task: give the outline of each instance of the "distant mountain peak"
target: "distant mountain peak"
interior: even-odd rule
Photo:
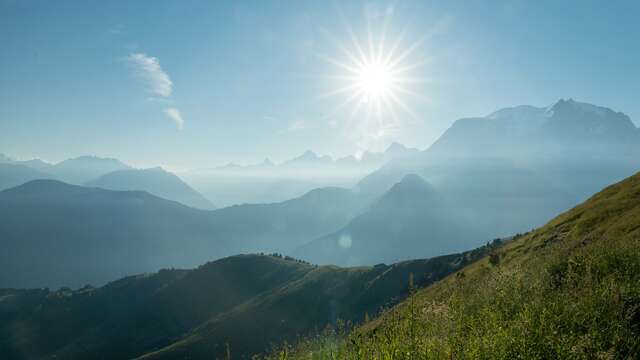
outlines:
[[[609,137],[611,141],[622,141],[630,136],[632,137],[636,129],[635,125],[627,115],[621,112],[617,112],[609,108],[582,102],[570,98],[567,100],[561,99],[552,106],[548,108],[547,112],[552,124],[573,131],[581,131],[597,137]]]
[[[403,177],[400,182],[396,183],[383,197],[394,197],[402,194],[406,194],[410,196],[415,196],[433,193],[437,192],[430,183],[420,176],[412,173],[413,174],[408,174]]]
[[[55,165],[57,167],[85,167],[83,168],[94,166],[109,166],[111,171],[119,169],[128,169],[132,168],[128,165],[115,158],[105,158],[92,155],[84,155],[77,157],[68,159],[61,162]]]
[[[402,152],[407,150],[407,147],[400,143],[394,141],[389,145],[385,151],[385,153],[393,153]]]
[[[561,99],[548,108],[548,112],[554,114],[559,111],[568,111],[584,113],[591,113],[596,114],[600,116],[604,116],[617,113],[606,107],[599,106],[588,103],[576,101],[572,98],[566,99],[568,100]]]
[[[44,192],[48,192],[73,189],[73,190],[82,189],[82,187],[65,183],[57,180],[51,179],[35,179],[37,180],[32,180],[20,185],[3,191],[3,192],[8,193],[20,193],[33,195]]]
[[[121,163],[121,161],[115,158],[104,157],[100,157],[95,155],[84,155],[76,157],[64,161],[95,161],[110,162],[114,162]]]
[[[306,150],[300,157],[297,158],[302,159],[309,160],[318,158],[318,155],[314,152],[310,150]]]
[[[87,185],[93,186],[115,191],[127,191],[131,190],[144,191],[159,197],[179,202],[190,207],[201,209],[212,209],[216,207],[213,204],[192,188],[176,175],[163,169],[162,167],[155,167],[146,169],[126,169],[113,171],[87,183]]]
[[[414,186],[429,187],[430,185],[420,176],[416,174],[413,173],[405,175],[401,180],[400,183],[406,186]]]
[[[284,164],[293,164],[312,163],[317,161],[320,160],[328,162],[332,162],[332,158],[329,156],[324,156],[320,157],[314,152],[310,150],[306,150],[303,154],[288,161]]]

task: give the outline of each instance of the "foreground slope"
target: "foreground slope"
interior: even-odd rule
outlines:
[[[426,286],[485,254],[486,248],[475,251],[426,260],[417,260],[386,266],[353,268],[319,267],[288,258],[266,255],[239,255],[211,262],[192,270],[163,270],[154,274],[127,277],[100,288],[86,287],[78,290],[62,289],[58,291],[0,289],[0,358],[9,360],[53,358],[62,359],[129,359],[139,356],[154,359],[203,359],[222,358],[229,346],[235,358],[249,358],[254,354],[268,351],[271,345],[294,340],[298,334],[305,334],[333,323],[339,318],[360,321],[366,313],[375,314],[380,307],[406,295],[410,273],[414,274],[415,282]]]
[[[577,207],[559,216],[538,230],[507,243],[482,260],[472,264],[430,287],[418,292],[379,318],[360,327],[337,346],[326,339],[303,342],[296,349],[273,354],[272,358],[307,359],[313,354],[317,358],[366,359],[393,359],[489,358],[502,359],[525,358],[547,359],[556,358],[585,358],[632,359],[640,355],[640,173],[605,189]]]

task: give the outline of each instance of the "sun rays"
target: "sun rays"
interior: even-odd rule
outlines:
[[[389,37],[393,12],[393,8],[389,6],[382,16],[366,16],[366,34],[359,37],[349,23],[342,16],[345,33],[342,41],[328,31],[324,32],[338,49],[338,57],[320,55],[321,59],[331,65],[338,71],[329,77],[334,85],[333,89],[323,94],[322,97],[344,97],[335,109],[335,113],[348,114],[345,125],[359,136],[362,147],[367,147],[369,142],[377,140],[391,134],[400,128],[402,120],[407,116],[417,118],[410,105],[411,100],[430,100],[423,94],[413,88],[427,80],[424,76],[418,76],[417,71],[428,63],[429,59],[418,52],[427,36],[412,42],[407,41],[407,26],[395,37]]]

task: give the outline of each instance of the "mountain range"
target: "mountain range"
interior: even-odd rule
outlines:
[[[284,171],[288,168],[305,168],[305,170],[317,171],[326,170],[326,168],[348,166],[376,168],[393,159],[398,159],[410,156],[418,153],[419,149],[409,148],[397,142],[392,142],[383,152],[364,151],[358,157],[351,155],[343,157],[335,158],[328,155],[319,155],[309,149],[302,154],[278,164],[273,162],[267,158],[262,163],[244,166],[232,163],[211,169],[201,169],[199,170],[221,171],[230,170],[243,171],[265,169],[276,169]]]
[[[208,260],[245,252],[259,251],[284,252],[341,227],[360,212],[366,199],[346,189],[333,188],[317,189],[301,197],[280,203],[235,206],[212,211],[202,211],[140,191],[116,191],[71,185],[53,180],[35,180],[0,193],[0,246],[6,250],[0,253],[0,287],[45,287],[99,285],[121,276],[158,270],[164,267],[191,267]]]
[[[605,352],[626,358],[636,352],[638,335],[637,283],[640,260],[638,248],[640,173],[595,195],[587,201],[532,232],[492,242],[475,250],[423,260],[414,260],[388,265],[348,268],[312,265],[289,257],[259,254],[234,256],[207,263],[192,270],[165,269],[156,273],[126,277],[96,289],[88,285],[77,290],[0,289],[0,358],[14,360],[53,358],[165,359],[254,358],[262,353],[266,359],[281,359],[284,351],[289,359],[308,359],[312,353],[319,357],[360,358],[357,354],[377,354],[392,351],[438,358],[448,354],[511,354],[527,358],[532,353],[541,353],[557,359],[565,353]],[[343,339],[331,332],[317,332],[328,325],[340,327],[344,321],[361,325]],[[413,175],[402,182],[431,193],[427,183]],[[584,315],[599,321],[585,321]]]
[[[135,169],[116,159],[91,156],[83,156],[67,160],[54,164],[47,163],[39,159],[25,160],[14,160],[4,155],[0,155],[0,190],[8,189],[33,180],[44,179],[53,179],[76,185],[83,185],[113,190],[134,191],[145,191],[157,196],[170,200],[177,201],[185,205],[202,209],[212,209],[216,207],[209,201],[174,174],[167,172],[160,168],[142,169]]]
[[[428,150],[407,152],[394,144],[387,152],[400,152],[350,188],[321,187],[286,201],[231,206],[213,210],[196,209],[169,197],[203,207],[210,206],[176,176],[159,169],[135,170],[117,160],[83,157],[56,164],[34,162],[30,165],[4,157],[0,158],[0,183],[11,188],[0,191],[0,352],[0,359],[89,358],[201,359],[215,357],[249,358],[285,341],[291,343],[341,319],[359,322],[406,297],[415,284],[427,287],[358,329],[346,341],[324,338],[315,354],[344,358],[373,354],[417,353],[438,358],[500,353],[503,358],[562,358],[574,353],[628,358],[638,350],[638,234],[640,174],[631,177],[579,203],[609,184],[633,174],[640,168],[640,132],[626,115],[603,107],[563,99],[546,108],[522,106],[500,110],[485,117],[458,120]],[[286,167],[299,172],[310,163],[335,165],[339,162],[307,152],[287,165],[262,164],[266,168]],[[309,358],[308,346],[291,352],[290,358]],[[266,255],[255,252],[292,254],[300,260],[278,254]]]
[[[640,132],[627,115],[607,108],[575,101],[562,99],[548,107],[521,106],[499,110],[485,117],[460,119],[454,122],[450,128],[428,148],[415,156],[392,161],[363,179],[358,185],[361,190],[376,193],[386,190],[408,173],[423,175],[436,186],[447,181],[447,170],[440,171],[438,167],[465,161],[480,164],[497,159],[509,160],[516,166],[534,171],[548,180],[555,181],[581,200],[612,182],[630,176],[639,165]],[[585,172],[589,173],[590,179],[585,179]],[[608,170],[602,172],[602,165]]]
[[[358,157],[352,155],[335,159],[327,155],[319,155],[312,151],[307,151],[300,155],[281,163],[275,163],[268,159],[258,164],[244,166],[232,163],[221,167],[196,169],[182,172],[178,174],[196,189],[207,197],[214,200],[218,206],[227,206],[246,203],[263,203],[278,202],[299,196],[315,188],[332,186],[337,187],[352,187],[363,177],[393,159],[408,157],[420,151],[397,143],[392,143],[384,152],[364,152]]]
[[[455,243],[469,247],[494,238],[525,232],[550,220],[553,215],[571,208],[608,184],[623,179],[640,169],[640,133],[627,116],[609,109],[570,100],[561,100],[547,108],[524,106],[500,110],[487,117],[458,120],[430,147],[416,155],[391,161],[362,179],[355,188],[359,193],[381,198],[393,197],[394,189],[407,174],[416,174],[429,184],[431,192],[415,190],[413,196],[398,196],[409,201],[396,201],[392,211],[380,212],[378,203],[343,229],[332,235],[319,238],[294,253],[298,256],[318,263],[357,264],[400,259],[395,255],[428,257],[439,255],[441,250],[437,225],[430,229],[425,226],[433,221],[458,230],[458,236],[450,235],[452,247],[447,251],[455,251]],[[435,193],[447,202],[442,211],[451,221],[439,221],[432,211],[416,205],[429,202]],[[340,246],[340,240],[348,237],[357,249],[352,252]],[[378,253],[376,260],[365,257],[366,253]],[[394,232],[395,224],[402,224],[403,232]],[[421,242],[417,254],[411,251]]]
[[[125,274],[154,271],[164,266],[189,267],[208,260],[243,252],[282,252],[319,264],[363,265],[431,257],[472,248],[490,240],[528,231],[545,223],[555,214],[567,210],[608,184],[630,175],[640,167],[640,133],[626,115],[608,109],[571,100],[562,100],[546,108],[524,106],[500,110],[486,117],[457,120],[431,147],[423,151],[408,150],[400,145],[391,145],[386,153],[402,153],[362,179],[353,189],[326,187],[306,192],[292,200],[262,204],[231,206],[211,212],[197,210],[139,192],[113,192],[83,187],[70,187],[54,181],[31,183],[0,193],[0,212],[7,215],[0,219],[4,246],[20,255],[7,259],[6,272],[18,271],[19,276],[8,275],[0,285],[39,286],[81,285],[87,282],[99,284]],[[102,177],[95,185],[117,189],[133,188],[194,205],[194,195],[175,177],[163,171],[123,169]],[[20,263],[34,243],[59,256],[37,260],[34,272],[27,272]],[[294,164],[329,161],[310,152],[295,159]],[[69,270],[57,282],[47,272],[58,265]],[[121,164],[106,158],[97,162],[93,169],[106,165],[110,171]],[[120,267],[99,257],[107,254],[123,259]],[[156,185],[152,180],[158,177],[169,179],[174,184],[168,187]],[[241,187],[255,184],[232,177],[227,180]],[[218,191],[233,192],[237,190],[218,186]],[[93,159],[82,158],[69,163],[83,163]],[[289,183],[284,182],[283,188],[297,189]],[[263,164],[270,168],[286,165]],[[94,246],[91,241],[110,245]]]

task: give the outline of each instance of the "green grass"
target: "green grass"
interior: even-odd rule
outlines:
[[[377,318],[347,333],[339,331],[304,340],[293,346],[285,346],[267,355],[267,359],[541,359],[640,359],[640,174],[604,190],[583,204],[560,216],[538,230],[507,243],[482,260],[470,265],[432,286],[416,292],[406,300]]]

